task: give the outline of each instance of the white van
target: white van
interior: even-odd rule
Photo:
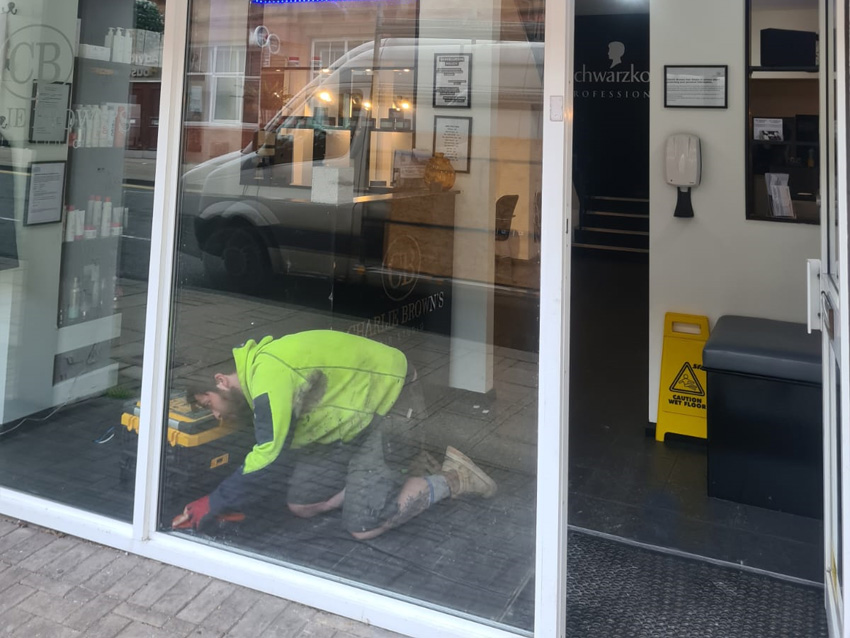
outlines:
[[[394,198],[428,194],[420,175],[432,151],[434,114],[470,116],[474,135],[476,115],[516,109],[539,117],[542,103],[542,43],[504,41],[430,40],[421,39],[387,39],[357,47],[319,74],[290,99],[247,148],[202,163],[184,174],[183,215],[194,215],[194,233],[208,272],[224,275],[231,286],[247,291],[261,287],[271,272],[347,279],[383,265],[383,240],[379,236],[387,217],[387,206]],[[435,56],[455,56],[469,67],[458,72],[468,80],[434,89]],[[438,91],[455,91],[468,108],[435,109]],[[317,166],[326,169],[320,181]]]

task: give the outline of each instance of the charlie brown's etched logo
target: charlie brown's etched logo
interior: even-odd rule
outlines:
[[[383,262],[382,277],[382,284],[385,292],[390,299],[400,301],[408,297],[413,291],[416,285],[421,263],[421,253],[418,243],[411,236],[405,235],[394,239],[387,248]]]

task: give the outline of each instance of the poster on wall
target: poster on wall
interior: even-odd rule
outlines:
[[[435,116],[434,127],[434,153],[443,153],[445,157],[449,159],[456,172],[461,173],[470,173],[471,132],[472,117],[461,117]]]
[[[31,225],[61,222],[64,195],[65,173],[65,161],[58,162],[33,162],[30,166],[30,173],[25,212],[24,225]]]
[[[67,139],[71,84],[61,82],[44,82],[34,81],[32,92],[32,111],[30,120],[29,143],[65,143]]]
[[[665,65],[664,104],[665,108],[727,108],[727,65],[709,65],[679,66]]]
[[[472,56],[469,52],[459,54],[435,54],[433,107],[442,107],[470,108],[471,104],[470,90],[471,86],[471,62]]]

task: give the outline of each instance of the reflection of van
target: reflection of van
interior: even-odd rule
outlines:
[[[194,215],[194,230],[205,264],[225,274],[231,284],[245,290],[260,284],[270,272],[345,278],[383,263],[381,230],[387,215],[387,202],[402,196],[412,198],[418,187],[424,190],[422,157],[431,156],[434,114],[470,117],[474,135],[496,135],[482,125],[500,111],[518,110],[522,117],[539,117],[542,100],[542,43],[445,40],[389,39],[356,47],[306,85],[266,124],[249,147],[202,163],[184,174],[184,214]],[[455,56],[460,66],[435,88],[436,56]],[[455,91],[468,108],[433,109],[437,93]],[[521,127],[539,137],[539,125]],[[319,166],[332,170],[314,171]]]

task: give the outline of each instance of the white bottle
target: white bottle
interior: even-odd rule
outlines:
[[[110,197],[106,197],[103,203],[102,210],[102,214],[100,228],[100,237],[109,237],[112,233],[111,228],[113,213],[113,205]]]
[[[132,46],[133,48],[132,38],[127,29],[123,28],[121,30],[121,62],[129,64],[132,58]]]
[[[100,296],[101,289],[99,264],[96,263],[92,264],[90,269],[92,297],[92,305],[96,308],[100,306],[101,299]]]
[[[95,196],[93,207],[92,226],[96,233],[98,235],[101,226],[102,220],[103,206],[103,202],[100,196]]]
[[[92,239],[96,237],[97,226],[94,225],[95,196],[91,195],[88,200],[85,214],[84,231],[84,239]]]
[[[83,240],[85,237],[85,209],[75,209],[74,211],[75,223],[74,240],[77,241]]]
[[[76,212],[73,206],[71,205],[66,206],[65,221],[65,231],[64,242],[72,242],[75,240],[76,228]]]
[[[114,207],[113,212],[111,224],[111,234],[114,236],[121,236],[123,231],[122,220],[123,222],[124,208],[122,207]]]
[[[90,148],[97,145],[97,131],[99,131],[99,124],[95,122],[96,111],[94,105],[86,105],[85,110],[85,142],[84,146]]]
[[[115,31],[115,27],[109,27],[107,33],[105,37],[104,44],[105,48],[110,49],[110,60],[115,61],[112,53],[113,49]]]
[[[72,320],[79,318],[79,312],[80,296],[81,292],[78,278],[74,277],[70,295],[67,313],[67,317]]]

